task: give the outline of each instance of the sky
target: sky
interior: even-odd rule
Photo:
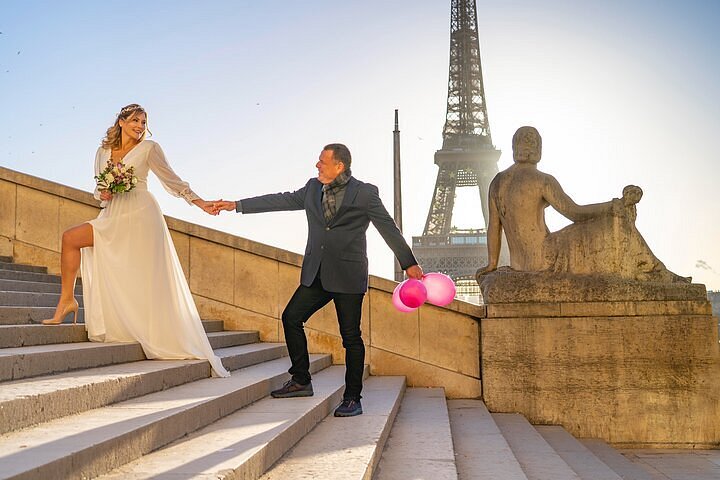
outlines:
[[[136,102],[148,109],[152,139],[161,144],[173,168],[204,199],[235,199],[301,188],[316,172],[314,166],[323,144],[345,142],[353,153],[353,175],[377,186],[388,211],[393,211],[392,137],[394,109],[399,108],[403,181],[403,229],[406,239],[422,234],[437,174],[432,155],[441,148],[447,98],[450,1],[433,0],[262,1],[252,0],[149,0],[145,2],[2,0],[0,4],[0,165],[87,191],[93,190],[93,158],[99,142],[122,106]],[[477,0],[483,76],[493,143],[502,151],[499,170],[512,165],[511,136],[519,126],[534,125],[544,138],[541,170],[554,176],[577,203],[597,203],[621,196],[623,186],[634,183],[644,188],[636,225],[655,254],[670,270],[720,291],[720,151],[713,139],[720,135],[720,1],[581,0]],[[150,184],[165,214],[302,254],[308,229],[302,211],[211,217],[166,193],[156,182]],[[484,224],[477,189],[459,188],[452,224],[460,228],[478,228]],[[392,253],[371,226],[368,241],[371,274],[392,279]],[[548,209],[547,222],[553,231],[569,222]]]

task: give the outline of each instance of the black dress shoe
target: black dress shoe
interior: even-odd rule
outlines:
[[[348,399],[344,399],[340,405],[335,409],[334,414],[335,417],[347,417],[359,415],[363,413],[362,406],[360,400]]]
[[[311,382],[305,385],[300,384],[291,379],[284,384],[281,388],[271,392],[271,396],[275,398],[307,397],[314,395],[312,384]]]

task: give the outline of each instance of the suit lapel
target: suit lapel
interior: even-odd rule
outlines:
[[[318,181],[315,185],[312,191],[312,196],[310,204],[312,212],[320,219],[322,223],[325,223],[324,216],[322,212],[322,207],[321,203],[322,199],[322,189],[323,185]]]
[[[346,189],[342,204],[331,221],[330,225],[334,224],[347,209],[350,204],[354,201],[357,195],[359,188],[359,182],[353,177],[351,177],[346,187]]]

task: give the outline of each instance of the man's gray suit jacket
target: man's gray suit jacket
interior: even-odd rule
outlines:
[[[311,286],[319,271],[324,290],[337,293],[366,293],[368,286],[368,267],[366,231],[371,221],[397,258],[403,270],[418,263],[395,223],[383,205],[376,186],[363,182],[351,177],[346,187],[343,200],[334,217],[327,223],[324,217],[321,202],[323,184],[315,178],[309,180],[305,186],[296,191],[264,195],[240,200],[239,207],[244,214],[305,209],[308,223],[308,235],[301,275],[301,285]]]

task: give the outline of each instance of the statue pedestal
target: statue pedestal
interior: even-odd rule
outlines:
[[[712,317],[704,286],[688,284],[653,284],[600,277],[514,272],[505,270],[484,276],[480,281],[487,308],[487,318],[481,319],[481,375],[484,400],[491,412],[520,412],[535,424],[560,424],[577,437],[596,437],[625,447],[667,447],[671,448],[716,447],[720,444],[720,358],[717,319]]]

